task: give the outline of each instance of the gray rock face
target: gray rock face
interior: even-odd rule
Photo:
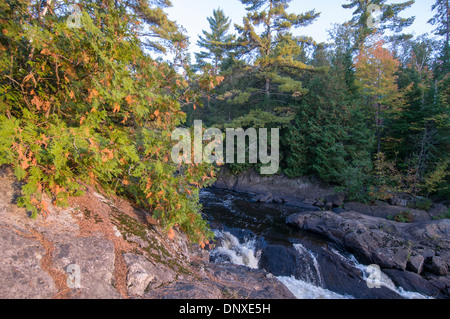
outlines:
[[[432,273],[439,276],[443,276],[447,275],[448,271],[448,258],[438,256],[434,256],[432,259],[431,270]]]
[[[382,218],[392,218],[399,214],[406,213],[410,213],[413,217],[413,221],[416,222],[431,220],[427,212],[420,210],[407,208],[399,206],[385,205],[380,206],[372,206],[371,208],[372,212],[372,216]]]
[[[421,274],[424,268],[425,257],[421,255],[416,255],[410,257],[407,264],[407,270],[411,271],[418,274]]]
[[[431,297],[438,298],[442,298],[440,290],[434,286],[427,280],[419,275],[411,272],[392,269],[386,269],[382,271],[389,276],[396,286],[400,286],[407,291],[417,292],[424,295]]]
[[[317,212],[319,213],[301,214],[293,215],[288,218],[287,222],[301,229],[320,234],[328,238],[343,247],[344,247],[368,264],[377,264],[385,268],[391,268],[406,269],[407,259],[411,248],[406,240],[379,229],[376,226],[377,219],[372,218],[352,212],[343,213],[339,215],[331,212]]]
[[[41,299],[50,298],[58,292],[52,278],[48,273],[41,268],[41,261],[46,252],[39,242],[20,236],[13,231],[0,226],[0,298],[5,299]]]
[[[443,274],[445,269],[444,265],[448,266],[448,253],[450,246],[450,220],[428,221],[420,223],[404,224],[394,222],[379,218],[367,216],[353,212],[345,212],[338,215],[331,212],[312,212],[289,216],[287,222],[299,228],[323,235],[340,245],[350,250],[356,255],[367,262],[376,263],[385,268],[395,268],[405,270],[409,259],[410,267],[414,267],[416,272],[420,272],[426,260],[434,259],[434,251],[441,251],[440,258],[436,258],[436,271]]]
[[[64,241],[55,243],[55,250],[53,256],[53,267],[65,273],[70,274],[71,269],[75,269],[75,267],[79,267],[79,287],[74,287],[71,292],[71,298],[88,299],[117,299],[122,297],[112,285],[114,273],[115,259],[114,245],[111,241],[104,238],[92,237],[74,237],[65,239]]]
[[[349,211],[351,211],[358,212],[358,213],[370,216],[372,216],[372,210],[370,206],[368,205],[356,202],[347,202],[349,203],[345,203],[344,208]]]
[[[444,205],[440,204],[434,204],[430,209],[428,212],[429,215],[431,219],[437,218],[441,218],[444,214],[448,212],[449,208]]]
[[[409,224],[404,224],[365,215],[354,212],[345,212],[338,215],[331,212],[312,212],[292,215],[287,218],[287,222],[296,227],[322,235],[333,241],[343,248],[349,250],[362,262],[366,264],[376,264],[385,269],[400,270],[403,277],[407,275],[410,281],[414,279],[415,284],[420,285],[425,279],[417,274],[425,275],[431,273],[437,276],[445,277],[448,273],[450,262],[450,220],[426,221]],[[439,293],[448,296],[445,285]],[[394,273],[399,277],[398,273]]]
[[[175,280],[176,274],[173,270],[163,265],[155,265],[143,256],[131,254],[124,254],[124,258],[128,268],[127,279],[128,292],[133,296],[142,296],[150,289]]]
[[[383,204],[371,206],[365,204],[354,202],[348,202],[350,203],[345,203],[344,208],[349,211],[352,211],[369,216],[387,219],[389,218],[392,219],[396,216],[403,213],[408,212],[412,215],[414,222],[418,222],[432,220],[427,212],[420,210],[407,208],[402,206],[389,205],[385,203]]]
[[[168,299],[220,299],[224,298],[229,299],[295,299],[291,292],[275,278],[268,275],[265,271],[252,269],[246,267],[229,264],[211,264],[208,267],[206,276],[195,281],[183,280],[175,281],[159,288],[151,290],[145,295],[147,298]]]
[[[311,206],[315,203],[309,204],[303,203],[303,200],[308,199],[312,200],[323,199],[329,195],[334,195],[334,189],[323,185],[317,181],[313,181],[306,178],[302,178],[290,179],[285,176],[280,175],[266,176],[262,176],[253,170],[246,171],[238,176],[232,175],[225,167],[220,173],[214,187],[222,189],[232,190],[238,192],[261,195],[261,199],[268,199],[265,195],[270,194],[270,197],[278,202],[284,202],[294,204],[302,204]]]

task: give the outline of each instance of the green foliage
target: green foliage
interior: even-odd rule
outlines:
[[[303,96],[297,110],[297,115],[292,125],[288,127],[284,140],[286,148],[286,166],[285,171],[288,176],[294,177],[311,174],[319,176],[324,181],[343,186],[353,193],[357,194],[361,192],[363,177],[369,173],[371,167],[370,160],[371,141],[369,132],[365,127],[362,114],[356,105],[352,105],[354,96],[345,82],[341,81],[340,74],[333,68],[328,72],[314,74],[306,78],[308,93]],[[318,46],[313,63],[319,67],[326,66],[332,61],[336,61],[337,57],[328,57],[325,52],[319,53],[322,49]]]
[[[294,28],[310,25],[320,15],[313,10],[302,14],[291,14],[287,12],[289,1],[271,0],[240,0],[246,7],[247,15],[243,20],[243,26],[236,26],[239,36],[237,40],[238,52],[243,56],[247,56],[254,62],[247,67],[249,75],[255,79],[254,84],[248,85],[244,91],[250,93],[253,101],[257,100],[266,112],[279,105],[272,96],[299,96],[306,92],[302,87],[301,83],[295,76],[306,70],[313,69],[296,58],[301,54],[301,47],[298,43],[306,41],[302,38],[293,36],[290,31]]]
[[[153,60],[144,50],[139,38],[145,24],[162,39],[177,45],[184,39],[160,8],[141,1],[131,2],[131,8],[114,1],[83,1],[81,28],[69,28],[66,23],[69,13],[64,3],[59,3],[58,11],[47,2],[52,14],[44,15],[37,3],[18,0],[2,4],[0,47],[0,164],[11,164],[18,179],[25,182],[19,203],[35,215],[39,213],[48,214],[44,194],[58,204],[64,204],[68,196],[79,196],[83,183],[99,186],[108,191],[124,195],[151,211],[168,230],[178,226],[195,241],[205,242],[212,236],[205,221],[200,217],[198,200],[199,188],[211,184],[214,169],[207,165],[178,167],[169,160],[173,144],[169,133],[186,119],[178,101],[193,95],[180,75],[167,64]],[[159,40],[153,46],[162,48]]]
[[[203,31],[203,36],[199,36],[198,46],[206,50],[196,54],[197,63],[204,65],[208,60],[212,61],[213,66],[217,69],[226,57],[229,56],[229,52],[232,46],[233,46],[234,36],[228,34],[231,24],[229,18],[225,16],[226,15],[221,8],[213,11],[213,16],[207,18],[210,26],[211,32]]]
[[[353,16],[350,23],[355,30],[357,35],[356,34],[355,50],[365,41],[366,37],[372,34],[377,29],[382,31],[387,29],[395,32],[399,32],[403,29],[410,26],[414,21],[416,17],[403,18],[399,15],[402,11],[412,6],[415,2],[415,0],[411,0],[400,3],[387,4],[385,0],[371,0],[367,1],[355,0],[348,0],[349,3],[342,5],[343,8],[348,9],[354,9]],[[378,8],[380,10],[378,18],[379,20],[377,25],[372,23],[374,18],[376,18],[377,12],[373,12],[374,8]]]
[[[414,221],[414,217],[412,213],[410,211],[406,211],[396,215],[393,219],[397,222],[404,223],[411,223]]]
[[[411,208],[427,211],[430,209],[433,204],[433,203],[430,199],[426,198],[416,198],[415,202],[414,203]]]

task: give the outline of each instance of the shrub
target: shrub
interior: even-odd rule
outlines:
[[[414,217],[410,211],[407,211],[403,212],[394,216],[394,220],[397,222],[404,223],[412,223],[414,219]]]

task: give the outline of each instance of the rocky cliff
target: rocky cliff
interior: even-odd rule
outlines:
[[[104,196],[88,186],[84,196],[70,199],[69,207],[63,209],[55,207],[48,201],[50,214],[33,220],[28,217],[26,211],[15,204],[22,188],[8,167],[0,167],[0,298],[73,298],[96,299],[131,298],[180,298],[184,299],[207,298],[221,299],[226,298],[250,298],[254,299],[295,298],[284,285],[264,271],[226,264],[210,264],[208,252],[190,244],[185,236],[178,231],[172,239],[167,237],[159,225],[147,213],[136,208],[120,198]]]

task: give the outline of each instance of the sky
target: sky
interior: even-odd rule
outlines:
[[[238,0],[172,0],[173,7],[166,10],[170,19],[175,21],[186,29],[191,43],[189,50],[196,53],[200,50],[197,46],[198,35],[202,34],[202,30],[210,30],[207,18],[212,16],[213,10],[218,8],[222,8],[227,16],[232,20],[232,26],[235,23],[242,25],[242,19],[246,14],[244,5]],[[313,1],[299,0],[293,0],[290,4],[288,12],[295,13],[300,13],[314,9],[321,14],[320,18],[310,26],[301,28],[296,31],[296,34],[310,36],[317,42],[328,42],[328,32],[334,23],[342,23],[351,19],[353,10],[342,8],[342,4],[347,2],[344,0],[317,0]],[[413,34],[417,36],[426,33],[432,33],[433,27],[426,22],[434,15],[431,11],[431,7],[435,0],[416,0],[416,3],[410,8],[402,12],[401,16],[404,17],[416,16],[415,24],[403,31]],[[396,2],[397,3],[403,1],[398,0],[394,1],[388,1],[388,3]],[[234,27],[230,30],[235,33]]]

